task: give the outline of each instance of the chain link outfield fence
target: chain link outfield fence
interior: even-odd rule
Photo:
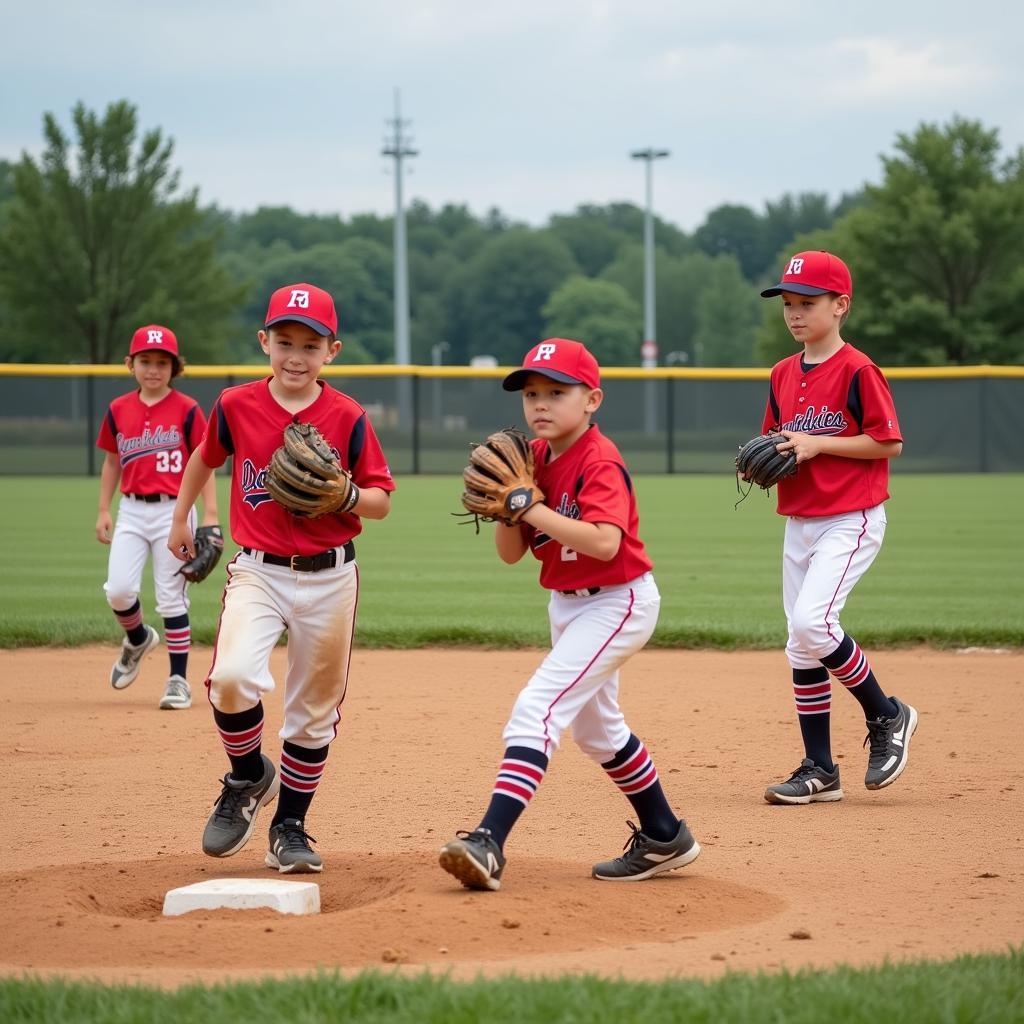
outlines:
[[[736,447],[759,430],[767,395],[768,369],[657,369],[607,368],[602,371],[605,400],[596,418],[604,431],[616,441],[633,473],[731,473]],[[509,368],[343,366],[326,368],[323,375],[366,407],[395,474],[458,474],[465,464],[468,446],[501,425],[522,424],[520,395],[502,391],[501,380]],[[1024,367],[978,366],[886,370],[904,435],[904,454],[893,465],[897,472],[1018,472],[1024,470]],[[2,364],[0,368],[0,474],[95,475],[104,455],[94,447],[99,424],[111,400],[134,386],[124,366]],[[174,385],[197,400],[208,414],[221,389],[267,374],[266,366],[191,366]]]

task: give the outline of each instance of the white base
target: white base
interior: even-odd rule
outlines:
[[[267,879],[230,878],[209,880],[170,890],[166,894],[163,907],[163,916],[176,916],[197,910],[231,909],[240,910],[268,908],[287,914],[314,914],[320,912],[319,886],[315,883]]]

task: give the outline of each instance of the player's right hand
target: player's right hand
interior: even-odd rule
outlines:
[[[99,542],[108,545],[111,543],[113,527],[112,517],[108,511],[101,511],[98,515],[95,527],[96,537]]]
[[[194,537],[187,522],[181,523],[172,521],[167,541],[167,547],[176,558],[183,562],[195,557]]]

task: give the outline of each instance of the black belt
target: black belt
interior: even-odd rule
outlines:
[[[160,493],[145,494],[133,493],[129,493],[128,497],[147,503],[155,503],[168,500],[171,500],[172,496]]]
[[[296,572],[316,572],[335,567],[338,563],[338,548],[333,548],[314,555],[300,555],[286,556],[263,552],[262,559],[263,563],[287,567]],[[341,549],[343,554],[342,565],[355,559],[354,543],[350,540]],[[241,550],[248,555],[254,554],[254,549],[242,546]]]
[[[558,593],[564,596],[580,596],[592,596],[600,592],[601,588],[599,587],[590,587],[588,588],[582,588],[575,590],[561,590]]]

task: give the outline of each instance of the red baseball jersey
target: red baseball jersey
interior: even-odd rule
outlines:
[[[850,436],[865,434],[880,442],[902,441],[893,400],[884,375],[869,357],[849,344],[845,345],[821,364],[804,364],[801,351],[777,363],[772,369],[770,391],[762,431],[776,428],[821,435]],[[778,483],[778,514],[811,517],[827,516],[874,507],[888,498],[889,459],[862,460],[827,454],[822,454],[800,464],[796,473]]]
[[[230,530],[238,545],[281,555],[309,555],[342,545],[362,531],[361,517],[351,513],[336,513],[311,520],[293,515],[272,499],[265,486],[265,476],[272,454],[283,443],[283,431],[289,422],[308,422],[316,426],[359,488],[378,487],[390,492],[395,486],[378,440],[363,408],[353,399],[320,380],[320,395],[298,415],[288,412],[269,394],[270,377],[224,390],[215,404],[200,454],[206,464],[215,468],[221,466],[230,454],[233,458],[230,509]]]
[[[593,424],[569,449],[552,461],[549,443],[539,438],[532,441],[536,465],[535,479],[546,496],[545,503],[561,515],[591,523],[610,523],[623,530],[619,551],[611,561],[602,561],[570,549],[526,523],[522,524],[525,537],[534,556],[541,562],[540,585],[553,590],[571,590],[624,583],[634,579],[653,568],[638,534],[639,516],[632,482],[618,448]]]
[[[188,456],[202,441],[207,424],[203,412],[195,400],[172,389],[168,395],[152,406],[142,403],[139,390],[114,398],[101,424],[96,443],[99,448],[118,455],[121,467],[121,493],[177,495]]]

